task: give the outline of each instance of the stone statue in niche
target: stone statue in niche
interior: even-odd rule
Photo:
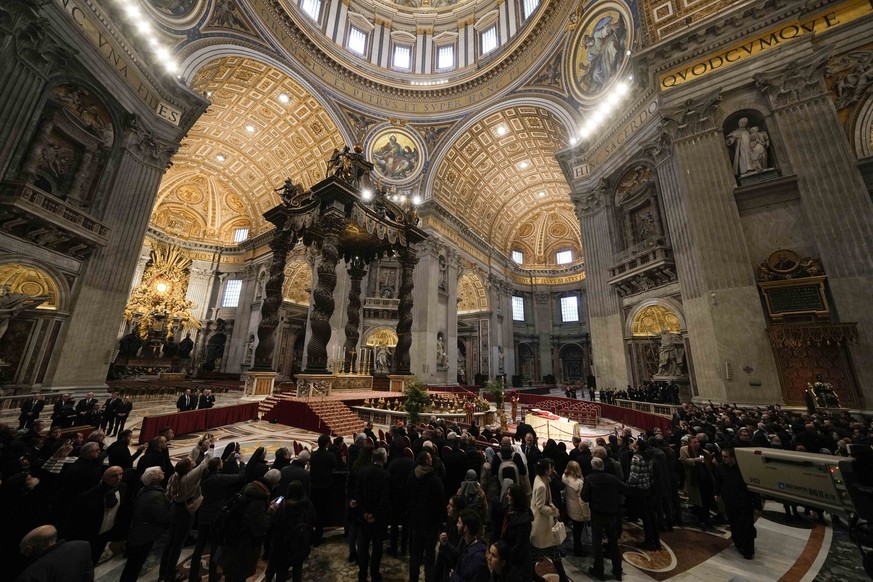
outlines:
[[[502,346],[498,346],[497,354],[498,364],[498,374],[505,374],[504,365],[505,360],[504,357],[504,351]]]
[[[664,331],[661,335],[660,340],[658,370],[657,376],[674,377],[683,375],[685,364],[685,355],[684,344],[680,335]]]
[[[726,143],[728,147],[734,147],[733,167],[735,175],[739,178],[760,172],[768,168],[767,160],[770,143],[768,134],[757,127],[749,127],[749,120],[746,116],[738,120],[737,128],[726,135]]]
[[[246,345],[246,349],[244,361],[244,364],[250,365],[253,361],[254,349],[254,342],[255,340],[254,335],[250,335],[248,341]]]
[[[438,260],[439,264],[440,273],[439,286],[440,289],[445,291],[447,288],[447,261],[445,257],[441,255]]]
[[[437,337],[436,358],[437,363],[438,367],[444,368],[448,366],[448,358],[445,347],[445,341],[443,336],[440,332]]]

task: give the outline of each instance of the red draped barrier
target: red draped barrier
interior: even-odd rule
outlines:
[[[646,430],[650,430],[659,427],[665,432],[671,430],[671,419],[662,416],[598,402],[592,403],[584,400],[587,404],[592,404],[600,408],[601,412],[600,416],[631,426]],[[584,402],[580,400],[569,399],[547,395],[535,395],[519,393],[519,399],[521,403],[534,406],[539,402],[547,400],[566,400],[568,404]]]
[[[239,422],[258,418],[258,402],[241,404],[208,409],[203,409],[144,417],[139,438],[139,443],[146,443],[156,436],[163,427],[171,427],[175,434],[188,434]]]

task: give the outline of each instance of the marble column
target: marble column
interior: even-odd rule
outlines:
[[[409,374],[411,370],[410,348],[412,343],[413,305],[414,275],[415,267],[418,262],[416,250],[411,247],[401,247],[398,253],[401,273],[398,297],[399,298],[397,332],[398,340],[394,356],[394,372],[398,374]]]
[[[175,149],[142,128],[134,121],[126,128],[122,137],[123,153],[119,161],[111,189],[105,197],[105,205],[100,219],[111,227],[108,246],[96,251],[87,261],[64,335],[59,342],[60,350],[45,384],[51,386],[93,387],[103,386],[111,356],[116,346],[115,334],[126,303],[155,196],[169,159]]]
[[[457,252],[451,248],[446,248],[447,267],[447,297],[446,328],[447,332],[446,343],[446,350],[448,361],[448,367],[446,381],[451,384],[457,382],[458,368],[458,318],[457,301],[459,268]]]
[[[439,284],[441,276],[439,258],[442,246],[438,238],[431,237],[421,244],[420,260],[414,271],[414,308],[412,314],[410,366],[410,372],[416,374],[423,382],[444,382],[446,371],[438,370],[437,343],[437,334],[444,329],[445,323],[440,316],[440,291]]]
[[[873,327],[873,311],[869,306],[870,290],[873,286],[873,205],[834,104],[828,92],[824,79],[830,55],[828,46],[772,72],[759,73],[755,78],[759,88],[768,100],[796,176],[803,211],[824,267],[835,306],[842,322],[858,322],[860,341],[851,348],[859,385],[868,406],[873,402],[873,360],[869,357],[871,346],[870,331]]]
[[[736,183],[721,130],[713,121],[721,96],[716,92],[675,109],[662,111],[664,134],[647,149],[657,163],[665,214],[670,233],[677,269],[689,339],[697,396],[705,400],[757,403],[781,402],[781,391],[775,364],[766,331],[767,323],[762,309],[754,276],[754,264],[749,255],[734,195]],[[748,374],[729,373],[730,368],[737,371],[747,368],[753,370]]]
[[[571,196],[575,205],[576,213],[579,218],[586,263],[587,308],[590,326],[593,370],[598,387],[625,386],[629,380],[629,373],[624,355],[624,322],[617,293],[608,283],[609,270],[616,252],[616,234],[610,216],[611,205],[608,198],[606,183],[601,183],[579,192],[574,192]]]
[[[194,260],[189,270],[189,282],[186,294],[186,300],[191,301],[193,305],[192,312],[195,316],[202,321],[208,318],[210,297],[211,297],[212,286],[216,273],[216,265],[206,261]]]

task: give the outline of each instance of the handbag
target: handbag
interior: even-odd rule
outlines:
[[[557,519],[551,529],[552,533],[552,539],[553,545],[558,546],[562,545],[567,536],[566,528],[563,522]]]

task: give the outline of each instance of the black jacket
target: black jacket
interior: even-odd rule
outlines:
[[[407,487],[408,493],[408,524],[413,529],[437,532],[444,520],[446,501],[444,489],[442,482],[434,471],[420,471],[424,467],[419,466],[410,474]]]
[[[626,483],[620,481],[613,475],[600,471],[593,471],[589,476],[585,478],[581,494],[582,500],[589,503],[592,513],[596,514],[617,515],[621,505],[621,495],[628,492]]]
[[[389,486],[390,475],[385,468],[377,464],[370,464],[360,469],[357,475],[354,498],[357,503],[357,514],[359,521],[364,521],[368,523],[375,523],[367,518],[372,516],[376,523],[387,524]]]
[[[276,493],[283,496],[287,496],[288,488],[289,484],[295,480],[300,481],[303,486],[306,497],[310,496],[310,487],[309,476],[303,463],[293,460],[290,465],[286,466],[281,469],[281,479],[280,483],[277,487]]]

